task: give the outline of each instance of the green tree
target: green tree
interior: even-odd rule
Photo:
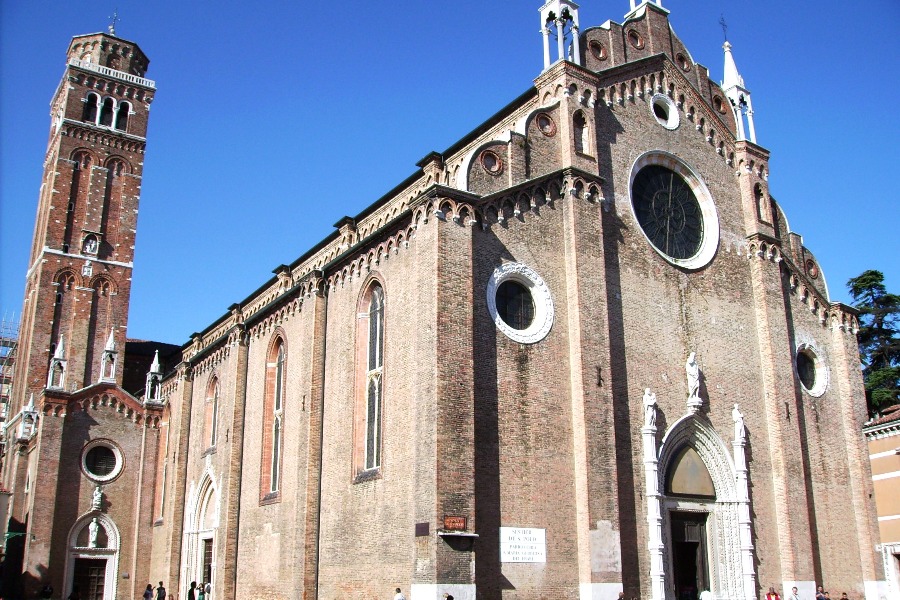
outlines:
[[[900,295],[888,293],[885,288],[883,274],[876,270],[867,270],[857,277],[850,279],[847,284],[854,301],[854,306],[860,311],[860,327],[858,336],[869,414],[873,415],[883,409],[894,404],[900,403]]]

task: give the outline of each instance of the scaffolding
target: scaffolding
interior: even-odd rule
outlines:
[[[0,423],[4,423],[8,419],[10,398],[12,391],[16,359],[18,338],[19,319],[14,313],[10,316],[4,313],[0,323]]]

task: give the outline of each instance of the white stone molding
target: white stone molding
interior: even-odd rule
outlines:
[[[75,560],[79,558],[98,559],[106,559],[107,563],[104,579],[104,585],[103,600],[113,600],[117,597],[116,592],[118,579],[119,553],[121,540],[119,531],[113,520],[106,514],[90,510],[79,517],[69,531],[67,539],[67,554],[64,574],[65,590],[71,590],[74,580],[74,572]],[[87,528],[94,518],[106,534],[107,542],[105,547],[87,546],[78,546],[78,538],[80,533]]]
[[[716,600],[750,600],[755,598],[756,576],[753,559],[753,547],[750,525],[750,506],[745,452],[746,436],[738,436],[733,442],[733,455],[704,415],[689,412],[669,428],[657,450],[656,425],[645,425],[642,429],[648,528],[648,549],[650,556],[651,600],[671,600],[671,593],[667,594],[668,576],[672,569],[671,558],[667,553],[669,514],[673,511],[705,513],[707,517],[708,560],[711,592]],[[685,446],[692,446],[706,466],[714,486],[716,498],[708,501],[665,496],[666,476],[676,457]]]
[[[186,596],[189,581],[202,581],[203,551],[202,540],[211,539],[215,550],[220,511],[220,480],[218,483],[211,467],[208,465],[199,483],[192,482],[185,506],[184,519],[185,526],[182,543],[181,585]],[[214,549],[212,568],[213,578],[216,571],[216,553]],[[211,584],[216,587],[213,580]],[[173,594],[178,593],[172,589]]]
[[[632,165],[628,188],[629,206],[636,228],[656,252],[669,263],[688,270],[697,270],[707,265],[714,257],[718,248],[720,233],[720,226],[717,211],[711,195],[704,182],[696,172],[671,153],[661,150],[650,150],[640,155]],[[699,205],[703,220],[703,237],[698,250],[693,256],[683,259],[670,257],[655,246],[640,225],[634,211],[634,201],[632,197],[634,180],[644,166],[657,165],[667,168],[681,176],[691,189]]]
[[[643,456],[647,505],[647,518],[649,535],[648,540],[648,548],[650,556],[651,600],[663,600],[665,596],[665,577],[664,548],[662,536],[662,524],[660,479],[658,472],[657,443],[656,439],[657,429],[655,422],[655,395],[654,398],[654,417],[652,424],[645,416],[645,424],[641,431],[643,442]],[[649,413],[650,409],[645,407],[645,412]]]
[[[489,311],[492,319],[499,330],[512,340],[525,344],[532,344],[540,341],[548,335],[552,327],[555,313],[552,299],[549,288],[541,277],[533,269],[523,264],[510,262],[497,267],[490,278],[486,287],[486,297]],[[496,295],[498,287],[507,280],[515,281],[527,288],[531,294],[534,305],[534,317],[530,326],[523,330],[515,329],[507,324],[498,313],[496,302]]]

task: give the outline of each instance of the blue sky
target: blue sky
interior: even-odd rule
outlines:
[[[70,37],[104,30],[115,5],[119,12],[118,36],[137,42],[151,59],[148,75],[159,87],[151,112],[137,238],[129,337],[182,344],[267,280],[276,266],[289,263],[330,232],[340,217],[357,213],[414,171],[416,162],[432,150],[442,151],[525,90],[543,67],[537,0],[382,3],[353,1],[330,3],[141,0],[62,2],[55,0],[1,0],[0,5],[0,316],[20,311],[50,117],[48,104],[63,72]],[[823,267],[834,300],[848,302],[845,280],[869,268],[883,270],[889,290],[900,293],[900,197],[895,156],[900,124],[900,59],[896,35],[900,28],[900,3],[890,0],[862,3],[711,0],[664,0],[675,31],[715,81],[722,77],[720,14],[725,17],[738,66],[753,96],[758,142],[771,151],[769,189]],[[629,0],[583,1],[580,13],[582,28],[623,19]]]

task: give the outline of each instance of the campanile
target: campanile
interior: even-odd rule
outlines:
[[[16,382],[12,410],[19,409],[45,388],[72,392],[102,381],[121,385],[123,370],[121,357],[125,345],[136,228],[149,110],[156,84],[144,77],[149,61],[137,45],[110,33],[75,36],[68,47],[66,70],[51,102],[51,125],[26,284],[19,352],[21,369]]]

